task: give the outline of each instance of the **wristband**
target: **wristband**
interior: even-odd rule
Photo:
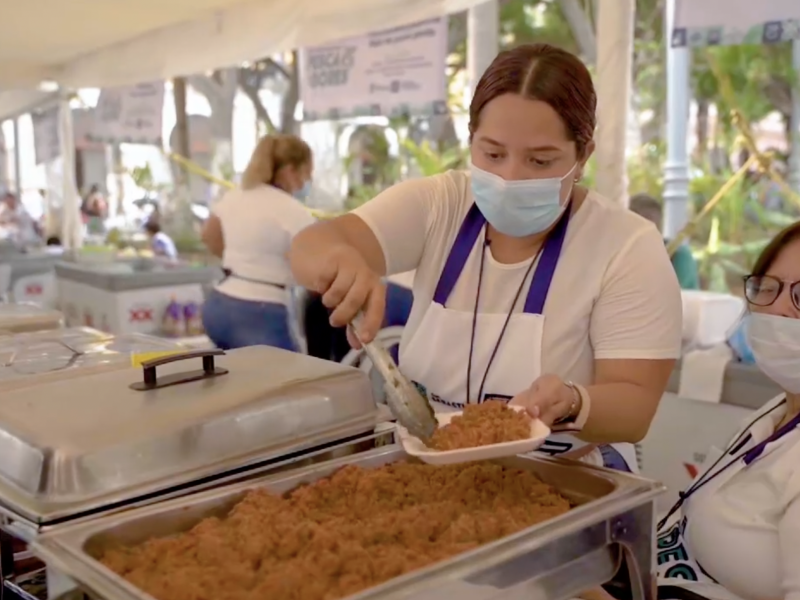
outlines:
[[[568,380],[565,385],[572,390],[573,396],[573,401],[570,407],[568,414],[557,422],[556,425],[567,425],[570,429],[581,430],[588,418],[590,406],[590,397],[586,389],[582,386]]]

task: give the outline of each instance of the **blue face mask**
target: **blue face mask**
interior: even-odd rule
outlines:
[[[746,314],[734,327],[729,333],[727,343],[732,350],[736,358],[742,363],[751,365],[755,363],[755,358],[748,339],[748,319]]]
[[[291,194],[298,200],[302,202],[306,201],[310,195],[311,191],[311,180],[306,180],[302,187]]]
[[[571,176],[575,166],[563,177],[555,178],[507,181],[498,176],[471,165],[471,187],[475,203],[489,224],[502,233],[514,237],[524,237],[545,231],[557,221],[565,209],[560,202],[561,185],[564,179]]]

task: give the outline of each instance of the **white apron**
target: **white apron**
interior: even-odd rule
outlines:
[[[543,310],[567,232],[570,217],[568,209],[544,243],[526,298],[523,311],[511,315],[478,313],[475,322],[471,380],[469,386],[471,398],[467,398],[467,368],[473,331],[473,313],[448,309],[446,303],[476,243],[483,245],[480,235],[487,222],[474,204],[465,217],[443,269],[433,299],[414,335],[401,347],[400,366],[404,374],[425,391],[437,411],[457,410],[463,407],[465,402],[478,403],[488,399],[510,399],[530,386],[541,374],[542,341],[545,324]],[[587,462],[627,471],[638,471],[633,444],[602,445],[582,458]],[[553,456],[577,450],[588,445],[569,434],[552,434],[538,452]]]

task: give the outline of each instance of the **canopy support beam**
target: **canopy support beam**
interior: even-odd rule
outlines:
[[[627,152],[628,114],[630,103],[632,80],[632,63],[635,11],[635,0],[600,1],[597,26],[597,69],[598,123],[596,137],[596,189],[601,195],[624,206],[628,205]]]
[[[499,52],[499,5],[497,0],[489,0],[489,1],[474,5],[468,10],[467,23],[467,62],[470,96],[473,94],[478,82]]]
[[[663,234],[665,238],[671,239],[683,229],[689,218],[689,166],[688,135],[690,112],[690,51],[687,47],[673,48],[671,42],[676,4],[675,0],[668,0],[665,38],[668,44],[667,51],[667,122],[666,129],[667,155],[664,167],[664,213]]]
[[[19,117],[15,116],[12,120],[13,130],[14,158],[14,180],[17,196],[21,199],[22,195],[21,156],[19,122]]]

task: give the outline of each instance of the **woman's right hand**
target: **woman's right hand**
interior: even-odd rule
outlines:
[[[331,249],[323,264],[317,283],[317,290],[322,296],[322,303],[333,311],[330,316],[330,324],[335,327],[348,326],[361,310],[364,316],[359,325],[358,336],[365,343],[372,341],[383,324],[386,298],[386,289],[380,277],[374,272],[356,249],[348,245],[342,244]],[[348,331],[348,339],[353,347],[359,347],[358,342]]]

